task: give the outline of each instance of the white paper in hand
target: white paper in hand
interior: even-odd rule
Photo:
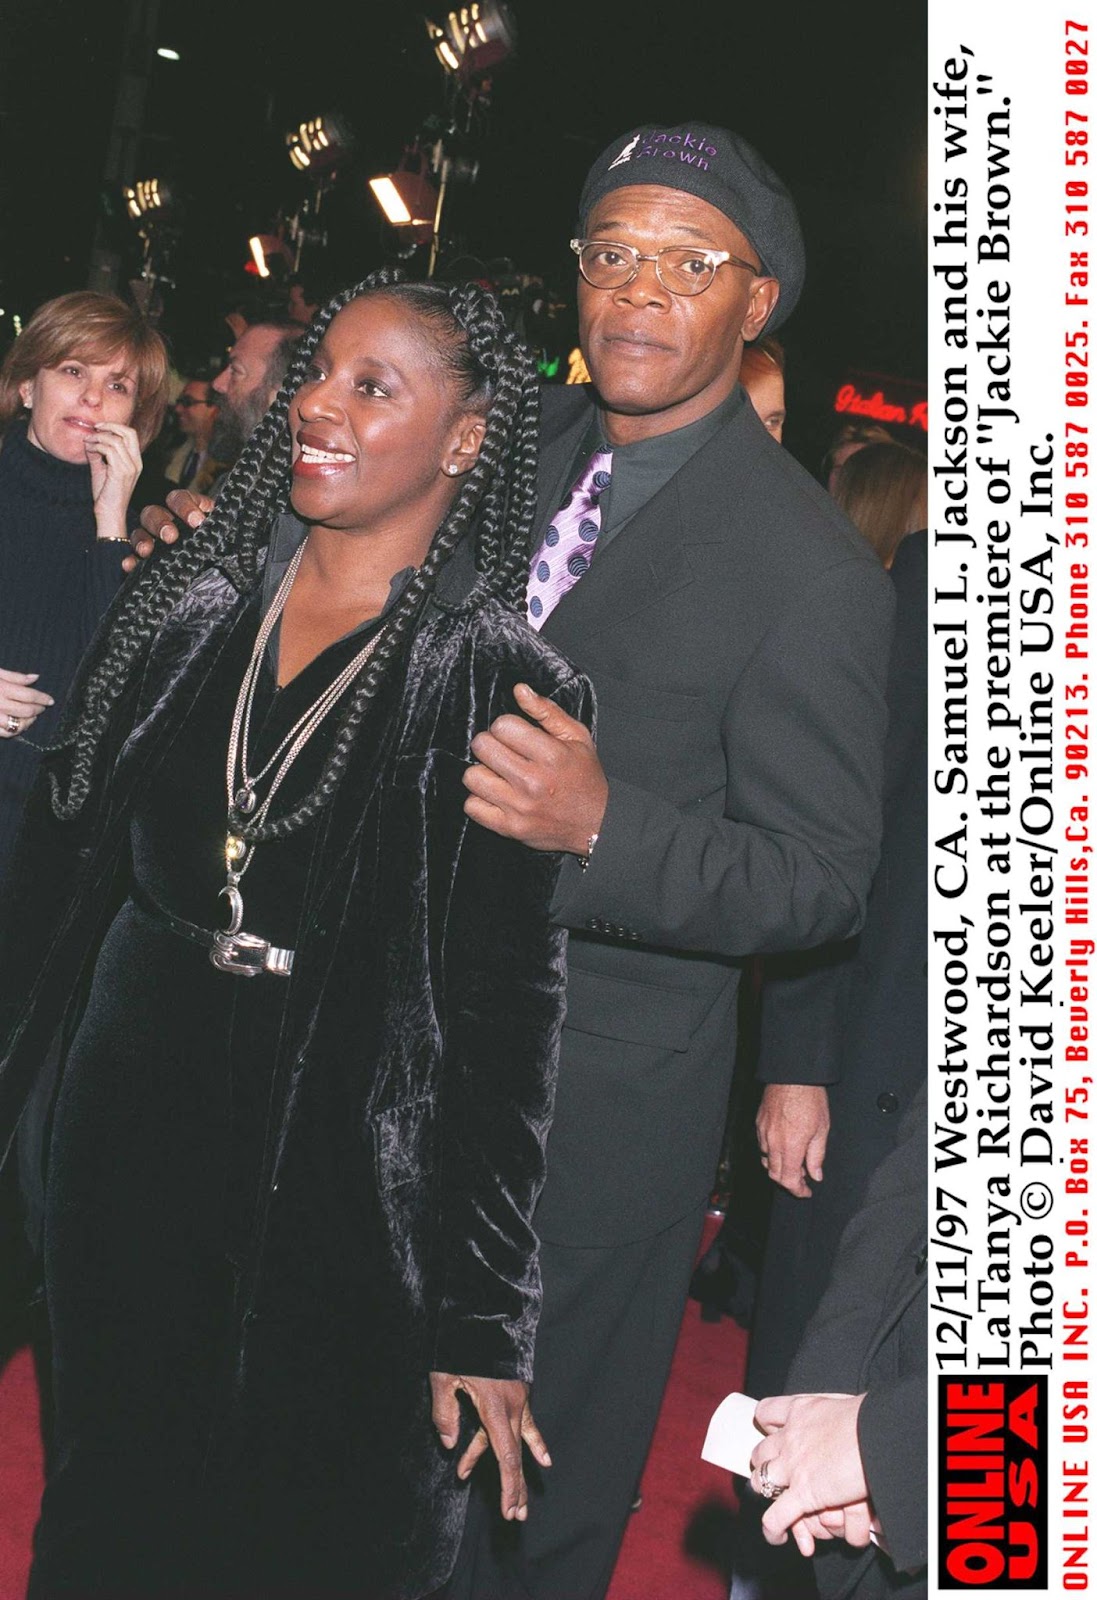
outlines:
[[[757,1404],[755,1400],[741,1393],[732,1393],[724,1399],[715,1412],[710,1422],[701,1454],[703,1459],[743,1477],[751,1476],[750,1458],[754,1448],[764,1434],[754,1423],[754,1414]]]

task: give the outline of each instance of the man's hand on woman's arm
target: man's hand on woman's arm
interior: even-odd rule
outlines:
[[[132,572],[138,567],[139,562],[152,554],[158,542],[170,545],[178,540],[181,530],[180,524],[194,529],[200,526],[213,507],[213,500],[185,489],[171,491],[167,497],[167,506],[151,505],[143,508],[139,527],[131,532],[129,537],[135,553],[126,557],[122,563],[125,571]]]

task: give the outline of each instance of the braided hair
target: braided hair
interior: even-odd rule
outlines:
[[[379,293],[413,308],[431,333],[463,405],[486,412],[486,427],[479,454],[434,536],[426,556],[392,608],[376,650],[344,701],[332,744],[314,789],[289,814],[259,825],[233,812],[233,829],[253,843],[284,837],[309,823],[331,798],[341,779],[359,727],[385,673],[414,628],[444,566],[470,529],[475,539],[476,563],[484,590],[518,610],[524,603],[530,532],[535,509],[539,389],[533,360],[508,327],[495,297],[476,284],[408,283],[395,269],[383,269],[334,297],[317,315],[304,335],[272,406],[247,443],[201,527],[180,545],[166,547],[137,573],[121,593],[73,698],[55,750],[71,750],[67,785],[52,771],[52,810],[62,821],[78,815],[90,792],[96,757],[111,714],[156,631],[201,572],[218,566],[244,593],[258,587],[262,570],[261,553],[274,517],[288,505],[291,482],[291,443],[287,412],[322,338],[338,312],[359,296]]]

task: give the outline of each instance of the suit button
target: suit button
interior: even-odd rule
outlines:
[[[630,930],[629,934],[629,938],[634,941],[639,941],[641,936],[636,930]]]
[[[916,1273],[921,1274],[925,1272],[928,1260],[928,1247],[923,1247],[915,1263],[915,1269]]]
[[[876,1102],[878,1109],[886,1115],[894,1112],[899,1108],[899,1099],[892,1091],[885,1091],[878,1096]]]

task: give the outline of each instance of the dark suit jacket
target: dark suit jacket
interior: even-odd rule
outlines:
[[[771,438],[744,404],[605,548],[547,621],[543,633],[591,677],[598,702],[598,749],[610,783],[608,810],[588,872],[566,860],[553,909],[568,930],[568,1011],[548,1181],[537,1216],[541,1236],[565,1244],[612,1244],[652,1235],[702,1201],[713,1178],[734,1052],[736,995],[744,957],[843,938],[859,927],[878,851],[885,680],[892,609],[891,586],[872,553],[811,478]],[[555,508],[548,499],[591,423],[592,399],[584,388],[546,390],[538,531]]]
[[[242,1270],[213,1459],[230,1462],[224,1493],[251,1482],[259,1504],[270,1473],[275,1505],[289,1481],[325,1515],[333,1544],[343,1541],[364,1596],[407,1597],[437,1588],[451,1566],[464,1515],[464,1493],[430,1426],[429,1369],[529,1379],[540,1286],[531,1214],[542,1181],[563,1007],[565,938],[548,916],[559,857],[536,853],[467,822],[462,781],[472,735],[513,704],[514,683],[526,680],[589,722],[589,689],[563,659],[480,586],[430,603],[403,661],[393,664],[361,730],[339,789],[318,822],[273,1085],[259,1213]],[[155,634],[147,662],[113,716],[92,798],[74,823],[55,819],[43,780],[32,797],[6,900],[0,961],[0,1152],[7,1147],[36,1073],[66,1017],[71,1026],[106,927],[129,887],[128,838],[134,791],[211,670],[248,600],[216,569],[199,577]],[[281,1433],[295,1412],[308,1424]]]
[[[884,829],[880,864],[871,891],[865,925],[858,939],[842,946],[767,962],[763,993],[758,1074],[764,1082],[829,1083],[831,1127],[823,1179],[808,1200],[775,1189],[755,1319],[748,1388],[754,1395],[782,1392],[789,1362],[825,1287],[843,1229],[861,1201],[870,1175],[895,1145],[900,1122],[925,1076],[928,1044],[926,970],[927,912],[927,716],[926,691],[927,537],[923,531],[904,540],[891,572],[898,603],[887,695],[889,724],[885,754]]]
[[[820,1546],[814,1561],[821,1600],[881,1600],[893,1594],[924,1595],[928,1537],[927,1442],[927,1155],[926,1094],[924,1084],[902,1125],[900,1141],[872,1177],[864,1201],[844,1233],[828,1288],[790,1370],[787,1392],[865,1393],[858,1424],[859,1443],[871,1499],[882,1526],[889,1556],[875,1550],[855,1551],[844,1545]]]

